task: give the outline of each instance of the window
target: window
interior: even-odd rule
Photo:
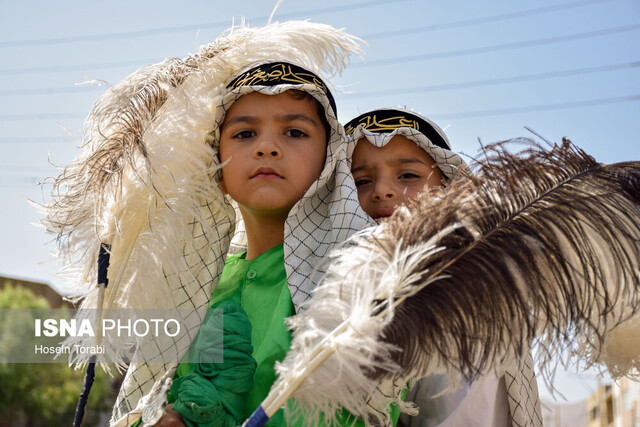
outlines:
[[[614,419],[613,406],[613,400],[612,396],[609,396],[606,400],[606,410],[607,424],[613,423]]]

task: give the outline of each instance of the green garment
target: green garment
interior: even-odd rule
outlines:
[[[284,321],[288,317],[294,315],[295,311],[287,284],[283,247],[279,245],[271,249],[252,260],[245,260],[246,253],[231,256],[227,258],[223,272],[211,299],[210,306],[216,307],[228,301],[232,301],[240,305],[246,313],[251,324],[251,342],[256,365],[253,388],[248,394],[244,414],[245,420],[259,406],[267,395],[276,378],[274,367],[275,362],[283,360],[290,346],[291,338]],[[270,418],[265,426],[287,426],[282,408]],[[362,426],[361,422],[353,423],[353,417],[345,410],[340,418],[340,424]],[[395,425],[400,412],[394,407],[391,411]],[[179,366],[177,374],[184,372]],[[227,346],[225,340],[225,352]]]
[[[251,355],[253,349],[251,345],[251,326],[245,312],[239,304],[231,300],[225,300],[213,308],[221,310],[209,310],[196,336],[183,360],[191,362],[183,362],[179,365],[167,400],[173,404],[173,409],[181,414],[188,427],[233,427],[240,424],[244,419],[244,411],[247,395],[252,388],[256,365],[255,361]]]
[[[291,338],[284,322],[285,318],[292,316],[295,312],[287,284],[284,258],[283,245],[278,245],[252,260],[245,260],[246,252],[228,257],[220,280],[211,299],[211,306],[226,300],[232,300],[240,304],[247,314],[252,327],[251,342],[253,346],[253,356],[257,364],[254,380],[254,387],[249,393],[246,406],[245,417],[247,419],[266,397],[276,378],[274,363],[283,359],[290,346]],[[282,409],[269,420],[268,425],[285,425]]]

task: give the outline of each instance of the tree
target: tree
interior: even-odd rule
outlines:
[[[84,376],[84,371],[75,370],[62,363],[40,363],[36,364],[18,363],[0,363],[0,427],[45,426],[72,425],[74,415]],[[83,426],[98,425],[99,416],[110,409],[112,399],[110,387],[111,379],[100,370],[96,370],[96,378],[92,388],[85,414]],[[25,288],[9,286],[0,291],[0,309],[51,308],[45,298],[34,295],[31,291]],[[7,340],[20,338],[11,336],[5,325],[0,325],[0,344],[6,347]]]

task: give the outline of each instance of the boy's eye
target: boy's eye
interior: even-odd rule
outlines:
[[[420,175],[410,172],[405,172],[399,176],[399,179],[408,180],[420,178]]]
[[[255,136],[255,132],[250,130],[241,130],[243,131],[236,132],[233,136],[233,138],[240,139],[246,139]]]
[[[285,134],[286,135],[290,137],[297,138],[301,138],[306,136],[306,133],[299,129],[295,129],[295,128],[287,131]]]
[[[367,184],[371,182],[371,179],[367,178],[357,178],[356,180],[355,178],[355,183],[356,187],[362,186]]]

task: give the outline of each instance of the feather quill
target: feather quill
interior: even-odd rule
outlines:
[[[544,350],[539,356],[540,367],[550,366],[562,350],[593,363],[607,363],[607,358],[623,356],[624,351],[602,352],[614,331],[629,331],[640,304],[640,161],[602,165],[567,140],[547,151],[529,139],[489,145],[475,167],[477,173],[454,182],[442,191],[426,193],[410,206],[398,210],[389,220],[354,237],[345,247],[328,257],[324,284],[316,290],[305,312],[290,319],[293,340],[290,352],[277,369],[279,377],[271,392],[285,400],[291,395],[290,384],[301,383],[294,396],[307,422],[313,424],[321,411],[326,419],[343,407],[362,419],[378,424],[388,423],[387,404],[401,401],[398,384],[432,374],[448,374],[452,384],[463,378],[469,381],[492,371],[499,375],[527,352],[535,339]],[[616,375],[625,375],[638,366],[638,357],[626,355],[625,363],[618,361]],[[306,370],[320,354],[325,360],[313,373]],[[283,404],[268,397],[274,408]],[[526,148],[513,151],[522,142]]]

